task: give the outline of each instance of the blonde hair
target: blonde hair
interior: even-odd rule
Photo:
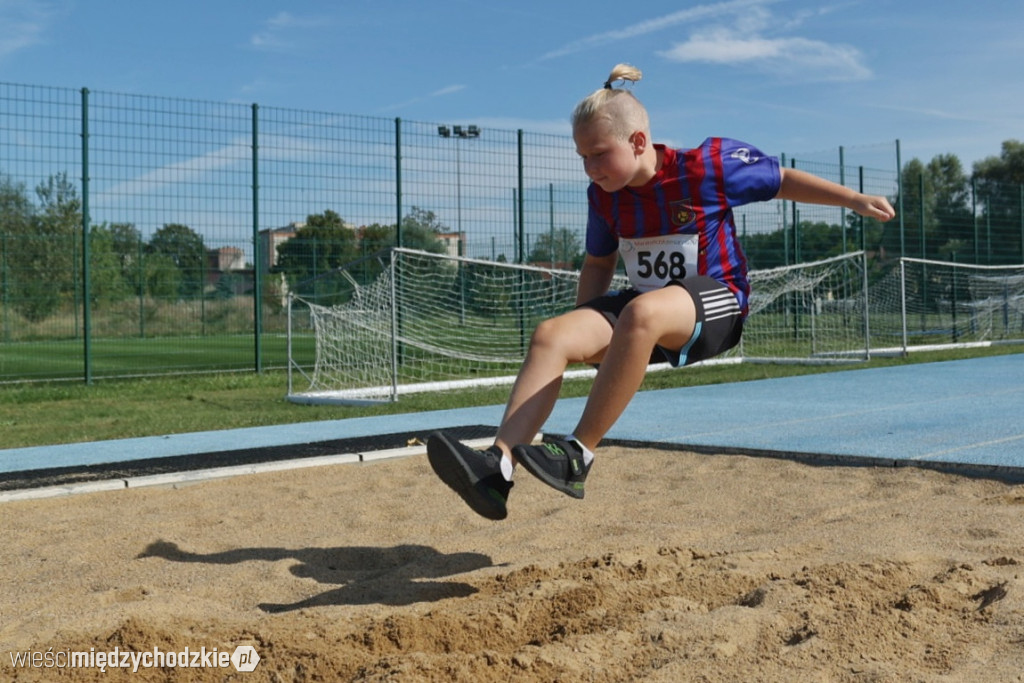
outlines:
[[[580,126],[585,125],[602,118],[611,124],[613,133],[621,139],[627,139],[634,131],[639,130],[649,133],[649,119],[646,109],[630,91],[622,88],[614,88],[612,84],[618,81],[639,82],[643,73],[637,68],[627,64],[617,64],[612,70],[602,89],[595,91],[578,103],[571,116],[571,123],[574,131]]]

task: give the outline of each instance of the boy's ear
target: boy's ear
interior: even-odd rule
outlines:
[[[643,131],[637,130],[628,138],[633,148],[634,153],[639,156],[644,152],[648,143],[647,134]]]

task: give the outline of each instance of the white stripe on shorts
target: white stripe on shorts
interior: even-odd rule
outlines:
[[[739,316],[741,313],[738,301],[731,291],[727,288],[723,287],[721,290],[700,292],[700,295],[705,314],[704,319],[708,321],[715,320],[732,316]]]

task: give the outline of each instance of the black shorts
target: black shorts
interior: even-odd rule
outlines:
[[[656,346],[652,353],[650,363],[668,362],[673,366],[687,365],[719,355],[738,344],[742,335],[743,317],[737,299],[730,289],[718,281],[706,276],[696,276],[679,281],[674,281],[665,286],[681,286],[690,294],[695,304],[697,314],[695,330],[690,340],[682,349],[674,350]],[[625,306],[642,293],[637,290],[628,289],[619,291],[613,291],[580,305],[602,313],[614,327]]]

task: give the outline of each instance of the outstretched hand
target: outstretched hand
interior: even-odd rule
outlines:
[[[895,215],[895,211],[888,200],[882,196],[874,196],[859,194],[850,208],[858,214],[866,217],[875,219],[883,222],[891,220]]]

